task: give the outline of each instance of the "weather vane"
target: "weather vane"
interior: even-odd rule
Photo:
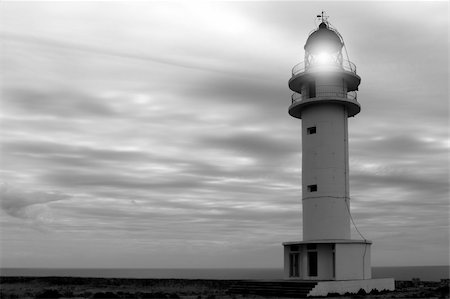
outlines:
[[[318,18],[322,21],[320,22],[327,23],[327,20],[329,16],[325,15],[325,11],[322,11],[321,14],[317,15],[317,19]]]

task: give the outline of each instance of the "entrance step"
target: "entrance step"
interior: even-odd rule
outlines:
[[[317,282],[305,281],[276,281],[254,280],[244,280],[236,282],[228,291],[231,294],[240,294],[245,295],[249,294],[267,296],[289,297],[294,298],[305,298],[309,293],[317,284]]]

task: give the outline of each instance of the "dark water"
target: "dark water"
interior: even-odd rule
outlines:
[[[0,275],[7,276],[64,276],[81,277],[136,278],[168,278],[191,279],[283,279],[283,269],[269,269],[265,268],[261,269],[222,269],[218,268],[214,269],[112,269],[94,269],[54,268],[50,269],[38,268],[0,268]],[[410,267],[372,267],[372,278],[381,278],[392,277],[397,280],[410,280],[413,278],[419,278],[424,281],[438,281],[443,278],[449,278],[449,266],[414,266]]]

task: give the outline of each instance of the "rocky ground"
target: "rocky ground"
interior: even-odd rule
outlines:
[[[228,280],[150,279],[128,279],[94,278],[58,277],[0,277],[0,299],[54,298],[129,298],[143,299],[147,298],[212,299],[247,299],[276,298],[263,296],[249,295],[229,295],[228,290],[236,281]],[[391,292],[365,294],[361,292],[357,294],[347,294],[342,296],[330,294],[329,298],[449,298],[449,281],[433,282],[422,282],[418,280],[412,281],[396,281],[396,290]]]

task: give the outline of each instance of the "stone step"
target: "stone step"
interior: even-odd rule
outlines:
[[[263,281],[247,280],[243,280],[238,282],[232,286],[229,290],[229,294],[247,294],[262,295],[273,296],[286,297],[303,298],[307,296],[309,292],[313,289],[317,282],[303,281],[299,282],[287,281]]]

